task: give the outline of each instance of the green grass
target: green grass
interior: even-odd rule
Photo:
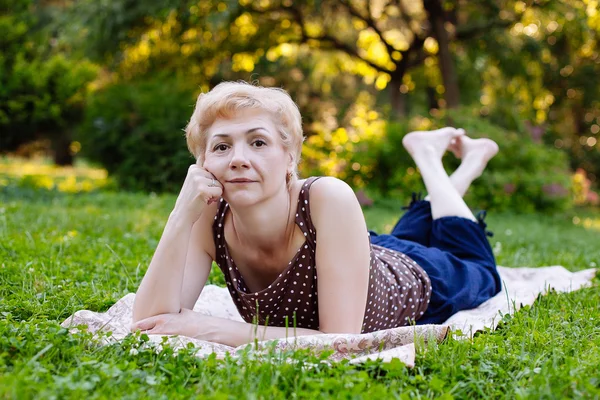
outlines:
[[[175,355],[168,347],[159,354],[138,347],[144,337],[131,336],[118,345],[100,348],[90,343],[88,334],[71,335],[58,324],[78,309],[104,311],[123,295],[135,291],[143,276],[175,197],[112,193],[69,194],[6,187],[0,189],[0,381],[0,398],[187,398],[193,396],[219,399],[232,398],[400,398],[421,397],[461,398],[484,397],[513,398],[600,398],[600,291],[598,285],[569,294],[552,293],[538,299],[533,307],[526,307],[511,317],[506,316],[496,331],[478,334],[472,342],[449,339],[443,343],[419,345],[415,368],[409,369],[397,361],[387,364],[372,361],[359,367],[341,363],[330,366],[318,364],[319,356],[302,352],[294,353],[292,363],[277,355],[269,362],[197,359],[190,348]],[[562,265],[573,271],[600,265],[600,231],[573,224],[573,218],[597,220],[600,216],[589,211],[550,216],[544,215],[489,214],[487,227],[496,233],[491,242],[500,265],[515,267],[524,266]],[[387,201],[365,211],[369,226],[379,231],[392,224],[399,214],[399,202]],[[212,282],[223,282],[215,269],[211,275]]]

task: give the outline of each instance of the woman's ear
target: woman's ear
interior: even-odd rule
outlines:
[[[289,153],[288,154],[289,160],[287,168],[288,172],[290,172],[294,170],[295,168],[295,162],[294,157],[291,152]]]

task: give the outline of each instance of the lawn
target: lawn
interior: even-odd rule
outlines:
[[[143,338],[131,336],[120,344],[102,348],[92,345],[87,334],[71,335],[58,324],[78,309],[104,311],[123,295],[135,291],[142,278],[175,200],[174,196],[101,192],[65,193],[53,190],[36,190],[8,185],[0,189],[0,398],[187,398],[195,395],[210,398],[390,398],[429,397],[454,398],[490,397],[527,398],[600,397],[600,290],[598,285],[569,294],[552,293],[538,299],[534,306],[524,308],[511,317],[505,316],[497,331],[478,334],[471,342],[449,338],[444,343],[420,345],[417,350],[416,368],[410,369],[398,362],[386,364],[371,362],[358,367],[340,363],[329,366],[315,363],[319,356],[300,352],[293,355],[294,363],[276,357],[270,362],[200,359],[193,357],[191,348],[176,355],[168,348],[159,354],[138,348]],[[560,215],[489,214],[486,222],[495,235],[490,239],[500,265],[513,267],[526,266],[561,265],[573,271],[598,266],[600,262],[600,214],[580,210]],[[390,226],[398,215],[401,201],[385,201],[365,211],[369,227],[381,231]],[[223,283],[220,272],[213,270],[211,282]]]

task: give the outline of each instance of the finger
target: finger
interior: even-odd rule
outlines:
[[[223,194],[223,189],[219,186],[215,186],[217,187],[207,187],[205,193],[205,200],[208,205],[209,205],[217,201],[221,198]]]
[[[206,183],[206,187],[209,189],[214,189],[218,188],[221,192],[224,188],[222,184],[213,175],[209,173],[209,174],[208,178],[207,176],[205,181]]]
[[[208,171],[197,162],[198,163],[192,164],[189,167],[189,172],[193,174],[198,177],[213,178],[213,174]]]
[[[188,172],[189,178],[195,182],[197,186],[214,187],[218,187],[223,188],[222,184],[219,181],[214,175],[205,169],[195,164],[189,166]]]
[[[131,329],[132,331],[141,330],[145,331],[153,329],[156,325],[157,321],[156,317],[151,317],[138,321],[138,322],[131,325]]]
[[[195,173],[197,177],[202,177],[198,181],[205,185],[207,187],[219,187],[223,190],[223,186],[216,176],[204,168],[198,167],[197,166],[197,171],[193,172]]]

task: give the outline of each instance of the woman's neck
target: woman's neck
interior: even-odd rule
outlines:
[[[285,188],[274,196],[265,201],[258,204],[240,209],[231,207],[231,231],[237,243],[243,247],[255,249],[266,254],[275,254],[286,248],[292,240],[295,229],[295,201],[292,197],[295,190]]]

